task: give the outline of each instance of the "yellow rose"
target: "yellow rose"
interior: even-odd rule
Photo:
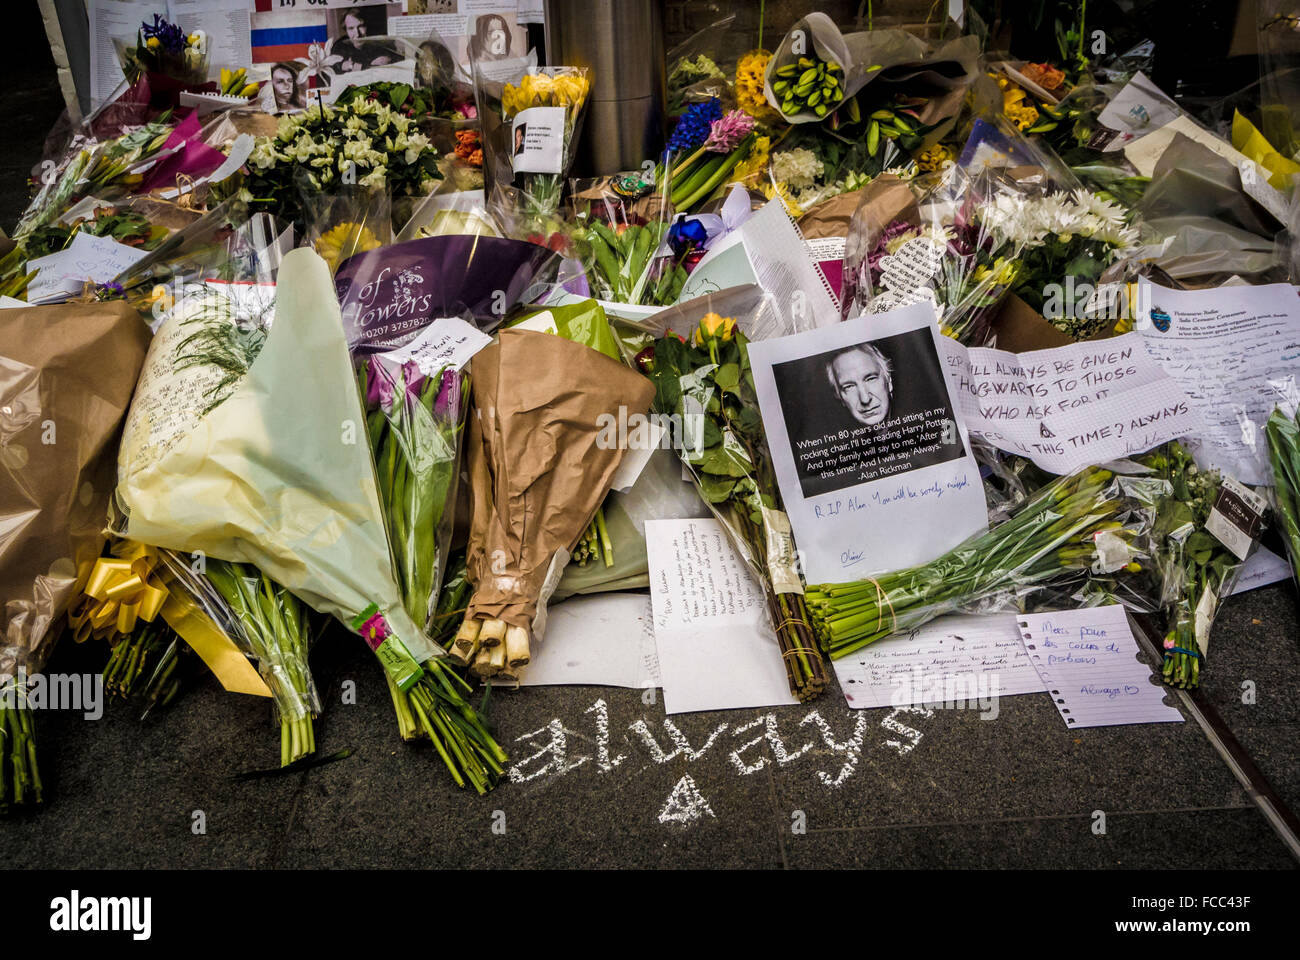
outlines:
[[[695,332],[694,338],[696,345],[702,345],[706,339],[719,339],[724,341],[731,339],[736,323],[735,319],[729,317],[725,318],[716,313],[710,312],[701,319],[699,326]]]

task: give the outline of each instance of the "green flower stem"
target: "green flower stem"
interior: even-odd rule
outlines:
[[[1007,522],[964,542],[946,554],[926,564],[863,581],[811,586],[805,596],[822,642],[832,658],[842,657],[889,635],[912,628],[969,601],[1010,589],[1074,576],[1089,565],[1093,552],[1090,540],[1101,531],[1128,534],[1113,518],[1127,505],[1123,496],[1108,489],[1109,471],[1091,468],[1063,478],[1043,489]]]

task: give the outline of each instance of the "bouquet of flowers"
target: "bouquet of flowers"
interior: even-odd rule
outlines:
[[[239,648],[255,659],[273,696],[281,734],[280,766],[287,766],[316,752],[313,721],[322,708],[308,664],[310,629],[307,609],[294,595],[252,565],[209,558],[204,565],[204,572],[185,577],[186,586],[211,610],[220,610],[231,634],[240,639]],[[189,567],[182,563],[172,563],[173,571],[183,574]]]
[[[570,186],[570,203],[578,226],[574,238],[591,251],[591,264],[587,271],[590,288],[599,299],[631,304],[655,303],[656,284],[651,278],[658,254],[668,233],[670,216],[665,195],[652,178],[631,172],[593,180],[572,180]]]
[[[609,356],[565,337],[527,329],[509,328],[473,358],[475,414],[470,418],[466,452],[471,498],[468,574],[475,590],[451,653],[486,677],[516,670],[530,661],[530,642],[545,632],[545,606],[564,568],[605,497],[625,451],[607,441],[603,421],[648,411],[652,388],[640,376]]]
[[[24,251],[28,259],[35,259],[66,248],[78,232],[100,237],[109,237],[122,244],[148,251],[156,249],[171,232],[167,227],[152,221],[147,215],[129,207],[97,206],[88,216],[75,218],[71,223],[59,222],[35,229],[25,238]]]
[[[426,375],[418,363],[410,360],[393,369],[382,353],[362,354],[357,364],[367,413],[367,431],[378,478],[383,509],[407,614],[432,637],[448,553],[458,485],[461,439],[467,407],[468,376],[446,366]],[[425,662],[426,673],[435,679],[442,696],[435,698],[422,686],[407,693],[389,677],[389,687],[403,740],[427,739],[434,743],[455,778],[468,777],[477,785],[494,783],[504,758],[465,699],[470,687],[439,658]]]
[[[1092,467],[1056,480],[1037,492],[1005,522],[969,539],[929,563],[863,581],[808,586],[807,604],[823,646],[835,660],[880,639],[910,630],[944,613],[980,608],[1024,589],[1065,582],[1090,570],[1101,573],[1126,568],[1137,571],[1145,537],[1150,533],[1154,499],[1168,488],[1162,481],[1114,476],[1109,470]]]
[[[1054,285],[1062,289],[1066,277],[1074,277],[1076,285],[1095,286],[1103,271],[1137,243],[1137,230],[1128,223],[1130,216],[1123,208],[1095,193],[1080,189],[1070,194],[1058,193],[1023,198],[1010,194],[997,195],[983,217],[990,231],[999,242],[1019,248],[1009,289],[1075,339],[1087,337],[1095,325],[1074,304],[1050,303],[1044,291]]]
[[[803,702],[818,696],[826,684],[826,670],[816,646],[804,601],[802,580],[794,562],[794,547],[789,522],[784,513],[763,430],[747,352],[747,340],[734,319],[707,312],[688,340],[670,331],[637,358],[655,385],[655,409],[683,425],[683,457],[700,493],[724,525],[764,587],[770,619],[776,632],[792,694]]]
[[[669,199],[674,210],[681,213],[697,208],[726,186],[732,173],[750,154],[757,140],[754,117],[739,109],[722,114],[720,101],[715,98],[689,107],[679,120],[666,146],[663,168],[670,192]]]
[[[1229,594],[1242,562],[1205,527],[1222,483],[1217,471],[1200,469],[1182,444],[1174,441],[1133,460],[1151,469],[1168,484],[1168,493],[1158,503],[1153,532],[1155,569],[1159,578],[1157,595],[1167,614],[1168,630],[1164,640],[1164,681],[1180,688],[1196,688],[1208,646],[1210,630],[1219,602]]]
[[[24,213],[14,233],[14,238],[20,240],[59,217],[79,197],[113,187],[125,189],[142,181],[138,168],[156,156],[164,147],[172,133],[170,113],[165,114],[115,138],[103,141],[85,140],[65,157],[52,177],[46,177],[43,185]]]
[[[1265,428],[1274,480],[1274,507],[1282,532],[1297,584],[1300,585],[1300,417],[1288,416],[1279,406],[1270,416]]]
[[[918,205],[882,225],[866,192],[855,213],[846,242],[843,270],[842,313],[845,319],[864,313],[876,313],[927,300],[934,304],[941,332],[969,345],[983,345],[991,339],[991,313],[1015,277],[1022,241],[1008,232],[994,230],[996,205],[1003,202],[1012,208],[1024,198],[1013,184],[990,173],[970,174],[953,165],[928,182],[912,181],[922,196]]]
[[[386,189],[390,198],[417,197],[431,192],[439,181],[438,155],[414,121],[380,100],[355,99],[339,107],[314,103],[302,112],[281,117],[274,137],[258,137],[247,166],[249,172],[241,187],[252,212],[264,211],[302,225],[308,212],[301,202],[301,185],[294,175],[301,170],[312,191],[328,190],[343,186]]]
[[[512,183],[518,190],[518,215],[527,223],[544,221],[555,216],[559,209],[564,181],[572,163],[590,91],[590,82],[586,68],[560,66],[539,67],[524,65],[508,81],[489,81],[475,65],[475,87],[486,161],[497,192]]]
[[[200,84],[206,81],[208,66],[208,39],[202,29],[188,34],[179,26],[156,14],[152,24],[142,23],[138,32],[135,48],[124,51],[124,69],[129,82],[134,83],[143,75],[149,73],[161,74],[185,84]]]
[[[254,566],[318,610],[335,615],[363,637],[399,688],[417,691],[422,704],[445,704],[456,725],[435,743],[457,782],[485,792],[502,772],[503,753],[440,670],[428,674],[421,664],[441,654],[408,614],[396,575],[358,392],[345,385],[355,383],[337,298],[325,263],[312,251],[296,250],[285,256],[278,276],[274,323],[259,347],[247,330],[227,333],[228,350],[211,352],[204,364],[181,367],[182,346],[189,333],[173,315],[155,337],[122,441],[114,522],[121,535],[170,549]],[[473,741],[474,752],[461,752],[466,741]]]
[[[0,810],[42,800],[43,787],[37,763],[34,719],[26,698],[28,677],[42,670],[63,627],[64,615],[85,585],[103,547],[103,519],[112,477],[112,447],[148,345],[148,332],[125,304],[95,304],[9,309],[0,312],[4,367],[11,372],[0,387],[0,407],[4,426],[0,460],[0,514],[6,534],[0,549],[0,581],[5,599],[0,620]]]

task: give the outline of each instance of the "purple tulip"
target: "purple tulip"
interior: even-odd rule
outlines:
[[[434,408],[436,417],[447,420],[459,420],[461,397],[461,376],[457,371],[447,370],[443,372],[439,391]]]

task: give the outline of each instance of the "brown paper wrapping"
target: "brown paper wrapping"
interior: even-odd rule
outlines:
[[[531,630],[554,555],[574,547],[606,495],[624,451],[617,443],[604,450],[599,442],[601,414],[629,417],[648,413],[654,386],[634,371],[586,346],[550,334],[507,328],[495,342],[475,355],[472,366],[474,412],[470,416],[466,450],[471,496],[471,522],[467,557],[468,575],[476,590],[466,618],[495,619]]]
[[[889,223],[899,219],[918,220],[919,214],[915,197],[908,183],[890,174],[883,174],[863,188],[833,197],[811,208],[798,221],[798,225],[805,238],[812,239],[849,236],[849,228],[855,214],[860,208],[871,236],[876,237]]]
[[[103,546],[107,503],[114,486],[117,439],[150,339],[148,329],[128,304],[116,302],[0,309],[0,521],[5,533],[0,545],[0,596],[4,596],[4,639],[0,651],[0,674],[13,674],[21,667],[33,672],[42,669],[70,602],[79,594]]]

